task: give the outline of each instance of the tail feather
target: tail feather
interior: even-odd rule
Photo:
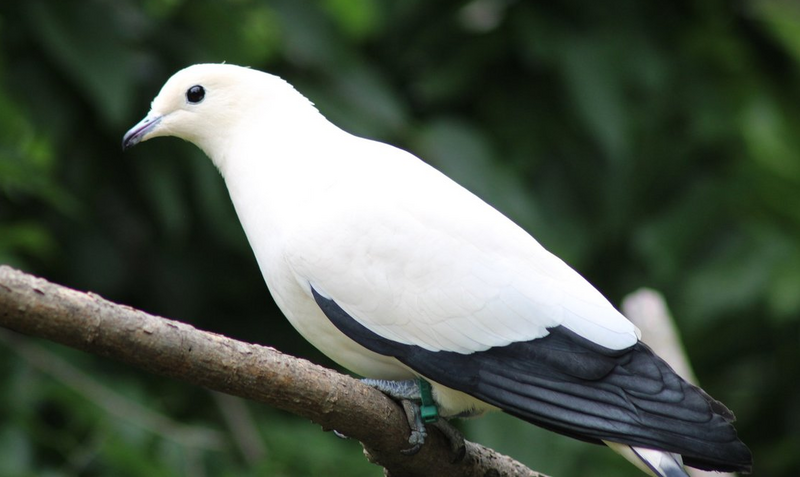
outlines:
[[[630,447],[634,454],[658,477],[689,477],[682,464],[681,456],[677,454],[660,451],[656,450],[637,447]]]
[[[606,441],[605,444],[628,460],[646,473],[654,477],[690,477],[684,468],[681,456],[678,454],[652,449],[637,447]]]

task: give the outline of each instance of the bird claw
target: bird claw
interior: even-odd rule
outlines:
[[[427,432],[422,417],[419,404],[416,403],[421,399],[421,394],[417,381],[413,380],[399,381],[368,379],[361,379],[363,383],[368,385],[399,401],[403,408],[410,430],[410,435],[408,441],[411,447],[399,451],[404,455],[412,456],[419,452],[427,437]]]
[[[423,422],[418,404],[406,399],[400,401],[407,419],[407,421],[411,431],[408,441],[411,447],[400,451],[403,454],[409,456],[414,455],[419,452],[427,437],[427,431]]]
[[[418,453],[427,439],[427,431],[423,422],[420,416],[419,406],[413,402],[405,400],[401,402],[411,428],[411,433],[408,441],[411,447],[400,451],[403,455],[412,456]],[[445,438],[448,444],[451,455],[450,462],[454,464],[462,461],[466,455],[466,447],[465,440],[460,431],[444,419],[440,419],[432,424]]]
[[[445,437],[449,445],[452,454],[451,463],[455,464],[462,461],[466,455],[466,443],[464,437],[461,432],[447,421],[443,419],[440,419],[432,425],[437,428]]]
[[[404,455],[407,456],[411,456],[415,455],[420,451],[422,447],[422,443],[416,443],[418,444],[414,444],[410,447],[405,449],[401,449],[399,452]],[[414,438],[414,434],[412,431],[412,437],[408,438],[410,443]]]
[[[418,403],[421,399],[421,394],[418,382],[413,380],[403,381],[397,381],[362,379],[364,383],[379,390],[393,398],[398,400],[402,406],[411,431],[408,441],[411,447],[399,451],[404,455],[411,456],[418,453],[427,439],[427,432],[420,407]],[[438,419],[433,425],[446,437],[453,457],[451,462],[456,463],[462,461],[466,454],[466,447],[464,438],[460,431],[443,419]]]

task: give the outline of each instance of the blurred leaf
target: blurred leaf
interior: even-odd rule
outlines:
[[[181,194],[179,165],[175,161],[167,162],[149,160],[136,169],[139,181],[143,186],[145,198],[149,203],[152,210],[159,221],[160,228],[175,239],[188,233],[190,216],[185,194]]]
[[[310,85],[305,89],[302,84],[297,87],[313,101],[324,115],[343,129],[353,134],[371,138],[391,138],[403,133],[408,124],[408,110],[386,79],[373,69],[363,65],[352,65],[341,74],[324,83],[324,90],[316,90]]]
[[[115,14],[116,10],[112,4],[96,0],[76,3],[68,2],[45,2],[41,0],[26,2],[26,11],[38,38],[53,60],[90,100],[103,119],[111,124],[122,125],[131,110],[134,89],[133,62],[122,36],[121,25]]]
[[[33,458],[32,446],[28,438],[20,428],[6,425],[0,428],[0,475],[13,476],[23,476],[27,474]]]
[[[792,0],[752,0],[746,4],[750,11],[762,19],[770,32],[775,38],[781,42],[788,52],[792,54],[797,62],[800,62],[800,5],[796,2]]]
[[[278,52],[283,32],[281,24],[272,8],[261,2],[227,0],[225,1],[207,1],[193,2],[188,11],[187,22],[197,40],[201,41],[203,45],[193,45],[198,56],[195,62],[226,62],[246,66],[258,65],[270,60]]]
[[[696,256],[702,252],[704,245],[701,241],[701,237],[708,236],[710,231],[717,231],[720,227],[724,227],[723,220],[719,213],[721,207],[720,198],[721,193],[717,184],[706,184],[698,185],[686,191],[677,203],[668,208],[661,214],[649,214],[648,219],[636,232],[633,243],[652,277],[659,281],[682,280],[686,275],[687,268],[692,266]]]
[[[321,0],[323,6],[337,22],[342,30],[350,37],[358,40],[367,37],[380,27],[378,11],[378,6],[376,0]]]
[[[618,161],[628,153],[628,124],[623,95],[623,87],[619,73],[618,58],[608,52],[607,44],[588,37],[573,40],[565,45],[562,54],[564,80],[572,98],[572,104],[598,142],[602,144],[608,158],[613,161]]]
[[[770,286],[767,291],[767,300],[775,320],[783,323],[796,321],[800,315],[800,278],[800,249],[796,243],[784,243],[786,255],[775,265]]]
[[[345,49],[334,32],[332,22],[308,2],[300,2],[288,0],[276,0],[274,4],[275,11],[282,25],[283,41],[283,54],[289,62],[306,68],[317,67],[338,67]]]
[[[737,310],[752,308],[769,290],[773,273],[778,264],[787,259],[787,251],[773,235],[761,231],[755,234],[739,231],[731,230],[726,237],[721,238],[698,264],[692,275],[687,277],[684,287],[684,297],[687,314],[685,323],[690,324],[688,331],[695,327],[713,327]]]
[[[148,15],[154,18],[162,19],[170,17],[176,11],[187,1],[185,0],[145,0],[143,3],[143,9]]]
[[[49,233],[40,223],[32,222],[21,222],[4,224],[0,222],[0,260],[4,254],[11,252],[28,254],[43,260],[52,259],[54,254],[59,248]]]
[[[754,95],[750,103],[743,110],[741,130],[746,144],[750,150],[750,156],[763,167],[780,176],[795,178],[800,185],[800,152],[797,148],[800,144],[792,135],[786,122],[781,109],[774,103],[773,99],[764,95]]]
[[[4,140],[0,144],[0,192],[13,200],[28,196],[47,201],[52,206],[62,212],[68,212],[77,208],[74,200],[54,179],[56,162],[55,152],[49,139],[36,129],[29,118],[19,109],[15,103],[0,90],[0,128],[5,134]]]
[[[139,443],[125,439],[125,434],[109,434],[104,437],[100,451],[100,455],[102,466],[113,469],[122,476],[140,476],[147,475],[167,477],[184,473],[187,469],[164,465],[164,460],[151,458],[146,446],[143,446]]]

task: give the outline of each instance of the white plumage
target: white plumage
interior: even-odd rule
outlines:
[[[420,374],[397,359],[371,351],[339,331],[315,300],[311,290],[336,303],[349,317],[382,339],[432,352],[446,351],[466,355],[543,338],[560,326],[612,352],[636,346],[639,331],[581,276],[538,244],[529,234],[481,200],[411,154],[388,145],[352,136],[327,121],[305,98],[278,77],[230,65],[196,65],[176,73],[157,96],[146,119],[124,136],[125,147],[153,137],[169,135],[189,140],[204,150],[222,173],[237,212],[274,299],[295,328],[316,347],[343,366],[363,376],[384,379],[408,379]],[[444,415],[495,407],[439,384],[438,376],[425,376],[434,383],[434,394]]]

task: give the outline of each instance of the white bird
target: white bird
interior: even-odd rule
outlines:
[[[474,415],[496,408],[550,430],[593,443],[606,443],[645,471],[658,476],[686,475],[680,463],[708,470],[749,472],[753,458],[732,427],[733,414],[722,404],[680,378],[638,338],[638,330],[589,283],[508,218],[412,154],[389,145],[351,135],[326,120],[309,101],[282,79],[256,70],[225,64],[200,64],[181,70],[169,79],[152,103],[150,113],[124,136],[123,149],[158,136],[176,136],[199,146],[219,169],[273,298],[294,327],[311,343],[342,366],[362,376],[382,380],[426,380],[432,384],[432,396],[443,417]]]

